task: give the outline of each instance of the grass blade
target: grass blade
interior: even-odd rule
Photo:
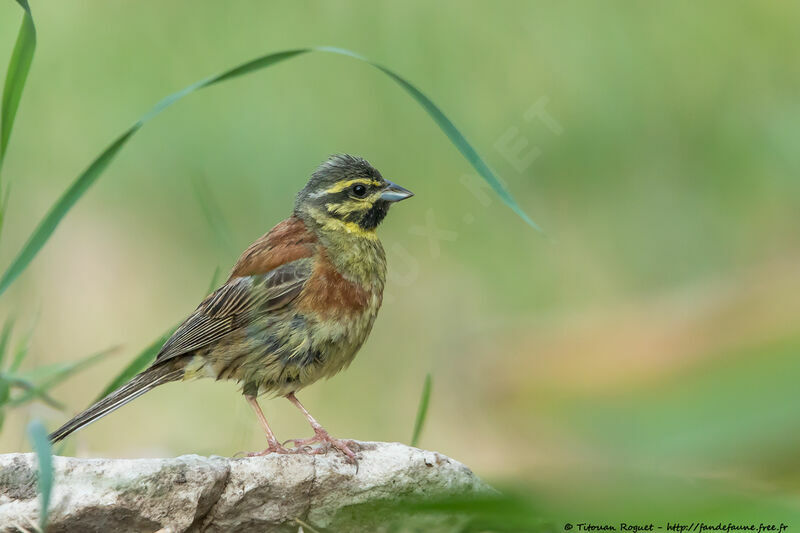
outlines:
[[[426,376],[424,383],[420,402],[416,418],[411,442],[411,446],[417,447],[424,426],[428,411],[432,386],[432,377],[429,372]]]
[[[60,404],[48,396],[48,391],[76,373],[100,361],[115,351],[118,348],[110,348],[76,361],[65,363],[60,363],[39,367],[29,372],[10,377],[37,384],[33,388],[27,387],[25,393],[11,400],[10,405],[18,406],[38,398],[50,404]]]
[[[120,150],[143,125],[175,102],[198,89],[266,67],[310,50],[292,50],[267,55],[234,68],[219,75],[204,79],[183,89],[165,98],[121,135],[96,158],[57,201],[37,227],[20,252],[0,279],[0,296],[8,287],[24,270],[51,236],[62,219],[77,201],[102,174]]]
[[[172,328],[144,349],[111,381],[95,400],[98,401],[126,383],[136,375],[147,367],[154,359],[163,345],[169,338],[176,328]]]
[[[467,160],[498,194],[505,203],[535,229],[542,231],[524,212],[472,146],[454,125],[432,101],[414,86],[394,72],[351,51],[332,47],[319,47],[283,51],[262,56],[217,75],[199,81],[163,99],[105,150],[73,184],[56,203],[36,229],[0,280],[0,295],[21,274],[52,234],[60,221],[74,204],[99,177],[116,154],[143,125],[180,99],[200,89],[271,66],[285,60],[314,51],[343,55],[363,61],[389,76],[403,88],[421,105]]]
[[[137,125],[127,131],[109,146],[78,178],[58,200],[39,224],[23,247],[21,251],[0,279],[0,295],[4,292],[8,287],[24,270],[49,238],[63,217],[102,173],[131,136],[140,127]]]
[[[196,196],[209,226],[223,249],[228,253],[235,254],[235,251],[230,231],[224,218],[220,207],[215,198],[206,180],[199,176],[195,176],[193,180],[193,184]]]
[[[8,66],[2,97],[2,105],[0,109],[0,168],[1,168],[10,138],[17,111],[32,61],[36,45],[36,32],[31,13],[27,0],[17,0],[17,2],[24,10],[23,18],[15,45]]]
[[[391,70],[349,50],[333,47],[320,47],[315,50],[347,56],[363,61],[384,73],[399,85],[423,108],[470,164],[492,188],[504,202],[528,224],[536,230],[543,233],[543,231],[525,212],[516,202],[485,161],[481,157],[460,131],[434,102],[408,81]]]
[[[48,519],[48,513],[50,500],[54,478],[52,460],[52,451],[47,431],[40,421],[34,420],[28,425],[28,435],[37,458],[38,462],[38,485],[41,501],[41,508],[39,518],[39,530],[45,532]]]
[[[2,230],[4,226],[5,214],[7,212],[8,202],[10,195],[10,191],[11,187],[10,183],[1,194],[0,192],[0,196],[2,196],[2,200],[0,200],[0,235],[2,234]]]
[[[9,372],[14,373],[18,370],[25,357],[27,356],[31,341],[40,316],[38,312],[37,312],[29,329],[25,335],[19,342],[15,351],[14,357],[9,367]]]
[[[10,397],[11,388],[11,384],[6,374],[3,370],[3,363],[8,347],[10,337],[13,329],[14,321],[14,317],[8,317],[3,327],[2,333],[0,333],[0,430],[1,432],[5,419],[5,407]]]
[[[64,410],[66,406],[53,398],[47,393],[43,391],[39,391],[36,395],[32,395],[30,399],[37,398],[39,399],[44,403],[58,410]],[[29,381],[19,378],[6,378],[7,383],[12,387],[22,388],[26,391],[32,391],[36,390],[36,386]],[[15,399],[8,402],[11,407],[15,407],[24,404],[24,401],[21,402]]]
[[[11,333],[13,329],[14,321],[14,317],[8,317],[5,322],[2,331],[0,335],[0,375],[2,372],[3,364],[6,354]]]

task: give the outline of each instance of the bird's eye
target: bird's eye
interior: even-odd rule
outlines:
[[[365,197],[367,193],[367,189],[364,185],[358,184],[353,187],[352,191],[354,196],[361,198]]]

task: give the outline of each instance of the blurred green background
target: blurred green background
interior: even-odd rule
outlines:
[[[645,517],[751,519],[800,523],[800,106],[800,66],[795,48],[800,8],[797,3],[383,2],[50,2],[33,3],[39,43],[3,171],[12,188],[0,253],[4,269],[54,200],[109,142],[166,94],[265,52],[323,44],[353,49],[407,77],[442,107],[507,183],[519,203],[548,231],[549,239],[532,231],[493,195],[476,186],[474,172],[424,112],[385,75],[349,58],[312,54],[192,95],[146,126],[68,216],[25,274],[0,300],[0,318],[14,313],[27,325],[38,315],[28,365],[72,360],[117,344],[119,354],[69,380],[52,393],[76,412],[86,406],[134,355],[195,308],[217,266],[227,272],[241,250],[290,212],[294,195],[317,164],[334,151],[359,154],[418,196],[393,210],[380,232],[388,253],[390,276],[385,303],[371,337],[349,371],[300,393],[311,412],[336,435],[368,440],[409,441],[424,375],[431,371],[435,387],[421,444],[465,462],[484,478],[527,486],[544,509],[621,519],[637,508]],[[66,451],[83,456],[141,457],[191,453],[230,455],[264,446],[254,418],[233,384],[202,381],[165,385],[79,433]],[[11,412],[0,438],[2,452],[25,450],[24,427],[32,416],[43,418],[53,430],[69,415],[37,405]],[[280,439],[308,435],[303,417],[284,400],[261,402]],[[0,2],[0,56],[4,65],[11,52],[22,12],[14,2]],[[196,194],[196,180],[205,181],[229,230],[229,240],[212,231]]]

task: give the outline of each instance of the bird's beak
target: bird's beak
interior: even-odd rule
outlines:
[[[387,181],[387,185],[381,194],[380,199],[390,202],[397,202],[408,198],[414,196],[414,193],[394,183]]]

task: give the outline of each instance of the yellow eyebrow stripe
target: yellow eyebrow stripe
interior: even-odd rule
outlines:
[[[355,184],[373,185],[377,187],[382,185],[382,182],[366,178],[357,178],[350,180],[346,181],[337,183],[330,188],[325,191],[326,193],[331,194],[340,192],[349,187]]]

